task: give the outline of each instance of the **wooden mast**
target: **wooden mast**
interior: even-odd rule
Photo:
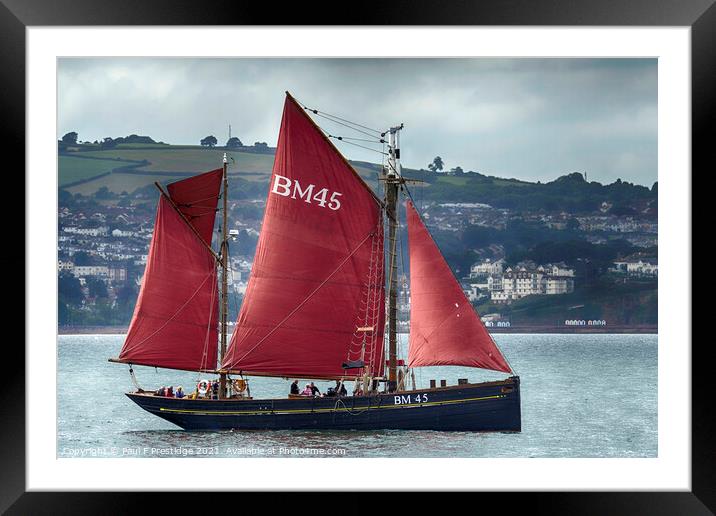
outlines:
[[[220,252],[222,272],[221,295],[221,324],[220,343],[219,364],[223,363],[224,357],[226,352],[227,340],[228,298],[228,201],[228,191],[227,158],[226,153],[223,154],[223,193],[222,197],[223,205],[223,212],[221,235]],[[219,399],[226,398],[227,392],[227,376],[226,372],[220,372]]]
[[[403,180],[400,174],[398,132],[404,127],[400,125],[389,129],[388,162],[388,167],[385,180],[386,198],[385,202],[389,228],[388,235],[389,252],[388,254],[389,264],[388,268],[389,274],[388,317],[388,335],[389,339],[388,346],[388,392],[394,392],[397,388],[397,287],[398,281],[397,274],[398,270],[396,246],[397,240],[396,236],[398,227],[397,212],[398,191]]]

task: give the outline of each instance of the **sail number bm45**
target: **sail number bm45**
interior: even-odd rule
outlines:
[[[337,192],[332,192],[328,199],[329,191],[326,187],[319,190],[314,194],[314,190],[317,189],[316,185],[310,184],[303,189],[298,180],[275,174],[275,177],[271,192],[276,194],[294,199],[301,199],[305,202],[311,204],[315,202],[321,207],[327,207],[334,211],[340,209],[341,205],[339,198],[344,194]]]

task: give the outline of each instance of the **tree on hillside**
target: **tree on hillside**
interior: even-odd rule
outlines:
[[[437,156],[438,157],[435,157],[432,163],[428,165],[428,169],[433,172],[443,171],[444,164],[443,161],[441,157]]]
[[[80,304],[84,298],[79,280],[71,274],[65,273],[61,273],[58,278],[58,295],[61,301],[74,304]]]
[[[84,251],[79,251],[73,254],[73,260],[76,265],[81,266],[94,265],[94,258],[88,252]]]
[[[62,142],[66,144],[76,144],[77,142],[78,137],[78,133],[76,132],[69,132],[62,136]]]
[[[264,149],[268,148],[268,144],[265,142],[255,142],[254,145],[255,147]]]
[[[233,148],[242,147],[243,145],[239,138],[237,137],[232,137],[227,141],[226,146],[228,148]]]
[[[103,200],[116,198],[116,194],[113,192],[109,190],[107,186],[103,186],[99,188],[95,194],[96,199],[105,199]]]
[[[116,301],[119,308],[131,309],[134,305],[138,291],[138,287],[134,281],[129,279],[117,290],[116,297]]]
[[[199,141],[202,146],[214,147],[218,143],[216,137],[212,135],[210,135]]]
[[[101,148],[105,149],[106,148],[112,148],[116,147],[117,143],[117,142],[110,137],[107,137],[103,139],[103,140],[100,144]]]
[[[108,291],[105,282],[98,278],[89,277],[86,281],[90,297],[95,298],[101,298],[106,299],[108,296]]]

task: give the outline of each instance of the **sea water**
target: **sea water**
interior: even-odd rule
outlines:
[[[657,335],[551,334],[498,334],[493,336],[521,379],[522,433],[491,433],[419,431],[233,431],[187,432],[139,408],[123,394],[134,389],[126,365],[106,361],[118,355],[124,335],[67,335],[58,337],[57,457],[254,457],[285,456],[321,457],[657,457]],[[458,367],[416,368],[417,387],[428,387],[431,379],[454,386],[461,377],[473,382],[504,378],[503,374]],[[137,381],[147,391],[165,385],[181,386],[189,393],[205,375],[135,366]],[[253,398],[285,397],[289,391],[290,380],[257,377],[249,379]],[[323,392],[335,382],[315,382]]]

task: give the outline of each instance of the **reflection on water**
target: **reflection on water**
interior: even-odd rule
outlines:
[[[433,431],[223,431],[187,432],[140,409],[122,393],[133,389],[126,366],[106,362],[107,358],[118,355],[124,336],[60,336],[58,340],[58,457],[167,457],[190,456],[249,457],[283,456],[322,457],[655,457],[657,453],[657,337],[653,335],[514,335],[500,334],[494,336],[522,379],[522,433],[437,432]],[[459,367],[435,367],[415,370],[418,387],[427,387],[431,379],[445,379],[450,386],[462,378],[479,381],[503,378],[500,374]],[[162,385],[181,385],[191,391],[199,378],[196,373],[172,371],[134,366],[142,388],[155,389]],[[251,388],[254,398],[286,396],[290,381],[272,378],[251,378]],[[323,393],[334,382],[316,382]]]

